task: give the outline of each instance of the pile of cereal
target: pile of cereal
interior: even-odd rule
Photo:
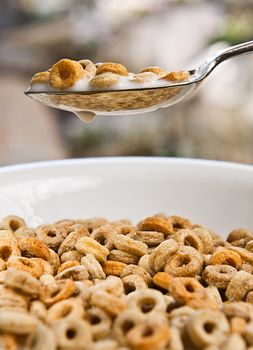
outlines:
[[[34,228],[27,227],[23,219],[16,216],[10,216],[3,219],[0,224],[0,349],[16,350],[20,349],[31,350],[179,350],[187,349],[224,350],[253,350],[253,233],[245,229],[235,229],[228,236],[227,241],[222,240],[218,235],[203,226],[194,224],[182,217],[158,214],[144,219],[136,225],[127,220],[110,222],[103,218],[80,220],[64,220]]]
[[[107,62],[94,64],[91,60],[85,59],[78,61],[67,59],[62,59],[56,63],[47,71],[36,73],[31,80],[31,90],[39,90],[44,88],[51,91],[59,90],[80,91],[106,89],[128,89],[137,87],[160,86],[168,85],[168,82],[181,82],[186,80],[190,77],[190,73],[187,71],[169,72],[159,67],[148,67],[144,68],[137,74],[128,72],[127,68],[123,65],[119,63]]]

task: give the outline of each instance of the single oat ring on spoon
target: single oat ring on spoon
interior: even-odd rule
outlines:
[[[180,101],[196,89],[199,85],[212,71],[218,64],[230,58],[245,53],[253,52],[253,41],[250,41],[224,49],[208,59],[196,69],[185,71],[169,72],[160,67],[154,66],[144,68],[138,73],[130,73],[125,66],[119,63],[109,62],[95,64],[91,61],[87,59],[77,61],[69,59],[62,59],[56,63],[47,71],[36,73],[31,80],[31,86],[25,93],[29,96],[49,106],[73,112],[83,121],[91,121],[97,115],[107,115],[134,114],[152,111],[170,106]]]

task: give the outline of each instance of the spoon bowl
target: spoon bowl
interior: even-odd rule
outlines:
[[[152,111],[161,108],[165,108],[178,102],[195,89],[200,82],[187,81],[162,87],[147,87],[121,90],[87,91],[30,91],[24,92],[30,97],[49,106],[73,112],[79,116],[83,113],[91,112],[95,114],[108,115],[129,114],[133,114]]]
[[[212,71],[220,63],[234,56],[253,51],[253,41],[248,42],[233,46],[219,52],[215,55],[207,59],[199,68],[189,71],[190,76],[186,81],[176,82],[169,82],[162,86],[153,86],[127,89],[74,91],[33,91],[29,90],[24,93],[36,100],[49,106],[73,112],[84,121],[91,121],[95,115],[107,115],[134,114],[153,111],[160,108],[164,108],[170,106],[179,102],[194,91],[199,85]]]

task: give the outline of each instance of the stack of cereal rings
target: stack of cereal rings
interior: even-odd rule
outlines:
[[[28,227],[22,218],[15,216],[5,217],[0,223],[0,349],[17,350],[179,350],[253,350],[253,232],[242,228],[231,231],[226,241],[209,229],[201,225],[191,223],[187,218],[158,214],[144,219],[136,225],[128,220],[109,221],[104,218],[97,218],[59,221],[34,228]],[[123,68],[111,64],[112,74],[126,74]],[[94,75],[93,67],[87,60],[81,63]],[[104,66],[99,65],[99,73],[108,74]],[[58,72],[65,69],[65,64],[58,66]]]
[[[31,80],[31,91],[38,89],[45,89],[55,91],[63,90],[78,91],[92,90],[109,89],[128,89],[137,87],[160,86],[164,86],[168,84],[168,82],[175,83],[185,81],[190,77],[190,73],[187,71],[169,72],[159,67],[148,67],[144,68],[137,74],[128,72],[127,68],[123,65],[119,63],[108,62],[95,64],[91,61],[87,59],[77,61],[69,59],[62,59],[54,64],[49,70],[36,73]]]

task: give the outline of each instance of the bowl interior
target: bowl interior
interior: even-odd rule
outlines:
[[[176,214],[189,218],[192,222],[203,224],[226,236],[228,232],[234,228],[241,227],[253,229],[253,167],[220,162],[162,158],[100,158],[95,159],[55,161],[8,167],[0,169],[0,218],[11,214],[22,215],[30,226],[68,218],[85,218],[97,216],[102,216],[110,219],[129,218],[135,222],[146,216],[162,212],[172,215]]]

